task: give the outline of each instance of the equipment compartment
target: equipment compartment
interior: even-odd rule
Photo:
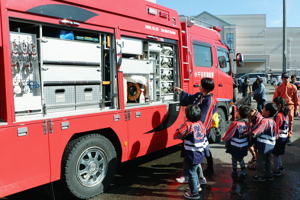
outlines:
[[[100,104],[100,85],[78,85],[75,87],[76,93],[76,109],[91,108],[99,108]]]
[[[101,55],[100,46],[98,43],[84,42],[80,41],[66,40],[51,38],[44,37],[42,40],[42,52],[44,63],[50,62],[59,63],[72,63],[76,64],[79,63],[96,64],[100,64]]]
[[[66,65],[44,65],[42,68],[43,81],[45,82],[60,81],[60,82],[67,81],[96,81],[101,82],[99,81],[101,77],[100,67],[94,66],[86,66]]]
[[[47,112],[65,111],[74,110],[75,110],[75,86],[45,86],[44,89],[45,104]]]
[[[128,59],[123,59],[122,61],[121,70],[123,73],[128,74],[148,74],[153,73],[154,66],[152,61],[146,60]]]
[[[41,97],[41,88],[39,72],[38,57],[37,44],[36,35],[34,34],[10,32],[11,57],[13,90],[14,94],[14,98],[15,112],[19,114],[40,112],[42,108]]]
[[[124,85],[125,103],[128,105],[134,105],[146,103],[150,103],[169,101],[173,101],[177,99],[177,97],[174,93],[174,86],[177,86],[179,83],[178,70],[176,41],[169,41],[170,43],[148,41],[144,40],[124,37],[122,40],[124,45],[122,50],[126,49],[122,53],[123,61],[120,69],[124,74]],[[143,54],[130,52],[127,50],[131,45],[123,41],[129,41],[134,43],[135,48],[139,48],[142,43],[143,50]]]

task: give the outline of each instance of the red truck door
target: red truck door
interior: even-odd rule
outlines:
[[[222,47],[217,47],[217,52],[218,64],[217,68],[218,84],[215,85],[218,92],[218,96],[219,100],[224,101],[231,101],[233,98],[233,80],[231,74],[232,74],[231,67],[228,50]],[[223,63],[222,61],[223,59]]]
[[[216,84],[218,78],[216,73],[216,69],[214,66],[213,58],[213,54],[212,52],[213,48],[211,44],[197,40],[193,40],[192,43],[192,50],[193,66],[192,85],[193,85],[191,93],[194,93],[199,92],[199,86],[201,82],[201,79],[205,77],[211,78],[215,79],[214,80]],[[215,94],[213,95],[217,95],[217,90],[215,89],[213,93]]]
[[[1,148],[0,150],[1,160],[0,175],[1,179],[0,184],[0,197],[1,197],[41,185],[49,182],[50,178],[49,152],[48,133],[46,125],[42,121],[34,123],[26,124],[21,124],[14,127],[0,127],[0,144]]]

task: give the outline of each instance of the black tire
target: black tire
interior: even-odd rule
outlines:
[[[63,163],[62,180],[69,192],[76,197],[80,199],[87,199],[97,195],[104,192],[108,186],[109,186],[113,179],[117,165],[117,157],[115,149],[111,142],[108,139],[101,135],[94,134],[90,134],[76,139],[71,141],[68,145],[66,150],[64,154]]]
[[[208,141],[209,139],[209,143],[215,143],[220,142],[220,135],[217,128],[212,128],[210,131]]]
[[[221,137],[223,136],[225,132],[227,127],[227,123],[225,113],[223,109],[221,108],[217,108],[217,110],[219,118],[219,126],[220,127],[211,129],[210,133],[209,134],[209,142],[212,143],[217,143],[221,141]]]
[[[227,126],[227,122],[224,110],[222,108],[218,108],[217,110],[219,117],[219,125],[218,130],[220,138],[221,140],[221,137],[225,134]]]
[[[217,143],[221,141],[221,139],[225,132],[227,127],[226,126],[227,123],[226,120],[225,114],[223,109],[222,108],[218,108],[217,111],[219,115],[219,127],[217,128],[212,128],[209,133],[209,137],[208,139],[210,143]]]

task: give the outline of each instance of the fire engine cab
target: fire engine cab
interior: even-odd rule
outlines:
[[[199,26],[189,18],[180,18],[176,11],[146,1],[136,0],[114,1],[110,0],[94,1],[70,0],[59,1],[49,0],[25,0],[21,2],[14,0],[2,0],[0,6],[0,142],[0,198],[41,185],[59,180],[63,183],[70,193],[80,199],[85,199],[104,192],[112,180],[118,163],[123,162],[175,145],[181,142],[173,139],[173,132],[184,122],[184,108],[180,107],[178,94],[174,93],[174,86],[182,88],[190,93],[197,93],[201,78],[210,77],[214,79],[216,87],[213,92],[218,101],[217,107],[221,122],[220,131],[224,131],[225,121],[229,119],[233,94],[232,70],[228,48],[220,40],[220,35],[216,30]]]

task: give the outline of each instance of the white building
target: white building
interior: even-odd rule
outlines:
[[[219,15],[215,16],[207,12],[204,12],[194,17],[200,20],[215,25],[219,26],[224,30],[221,32],[223,41],[233,48],[233,52],[240,52],[244,54],[245,62],[244,67],[237,69],[237,73],[260,72],[268,72],[269,70],[276,71],[282,71],[282,27],[274,28],[266,27],[266,15],[262,14],[232,15]],[[300,27],[293,28],[287,27],[287,69],[291,71],[300,70]]]

